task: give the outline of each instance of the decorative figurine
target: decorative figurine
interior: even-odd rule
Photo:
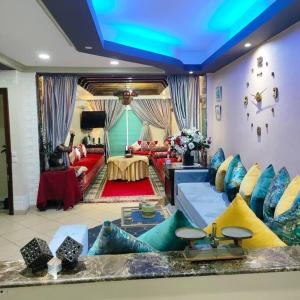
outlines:
[[[50,170],[63,170],[67,168],[68,167],[65,161],[64,160],[64,155],[72,150],[75,133],[74,131],[70,131],[70,139],[68,147],[63,144],[58,145],[50,156],[49,162],[50,166]]]

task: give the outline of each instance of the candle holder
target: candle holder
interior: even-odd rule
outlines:
[[[253,232],[247,228],[231,226],[221,228],[222,236],[218,237],[216,233],[217,229],[216,223],[212,223],[212,233],[208,235],[204,230],[197,228],[184,227],[177,229],[175,233],[177,237],[188,241],[189,245],[185,249],[183,254],[186,260],[191,261],[200,261],[219,260],[236,259],[240,259],[245,257],[245,252],[242,246],[242,240],[252,238],[253,236]],[[221,244],[221,242],[229,242],[225,244]],[[196,242],[201,240],[201,244]]]

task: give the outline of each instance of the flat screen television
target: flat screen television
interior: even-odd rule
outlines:
[[[83,111],[81,115],[81,128],[87,130],[85,129],[99,128],[103,128],[105,125],[106,114],[105,111]]]

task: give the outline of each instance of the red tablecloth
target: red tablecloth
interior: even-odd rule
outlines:
[[[46,209],[47,201],[54,200],[63,201],[63,206],[65,210],[73,206],[79,202],[82,198],[82,193],[76,177],[75,170],[72,168],[68,168],[70,169],[59,171],[46,171],[41,174],[40,179],[37,201],[37,207],[40,209]]]

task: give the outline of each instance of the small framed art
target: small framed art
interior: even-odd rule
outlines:
[[[216,100],[217,102],[221,102],[222,100],[222,86],[217,86],[216,89]]]
[[[221,105],[215,105],[215,110],[216,120],[220,121],[221,119],[221,114],[222,108],[221,110]]]

